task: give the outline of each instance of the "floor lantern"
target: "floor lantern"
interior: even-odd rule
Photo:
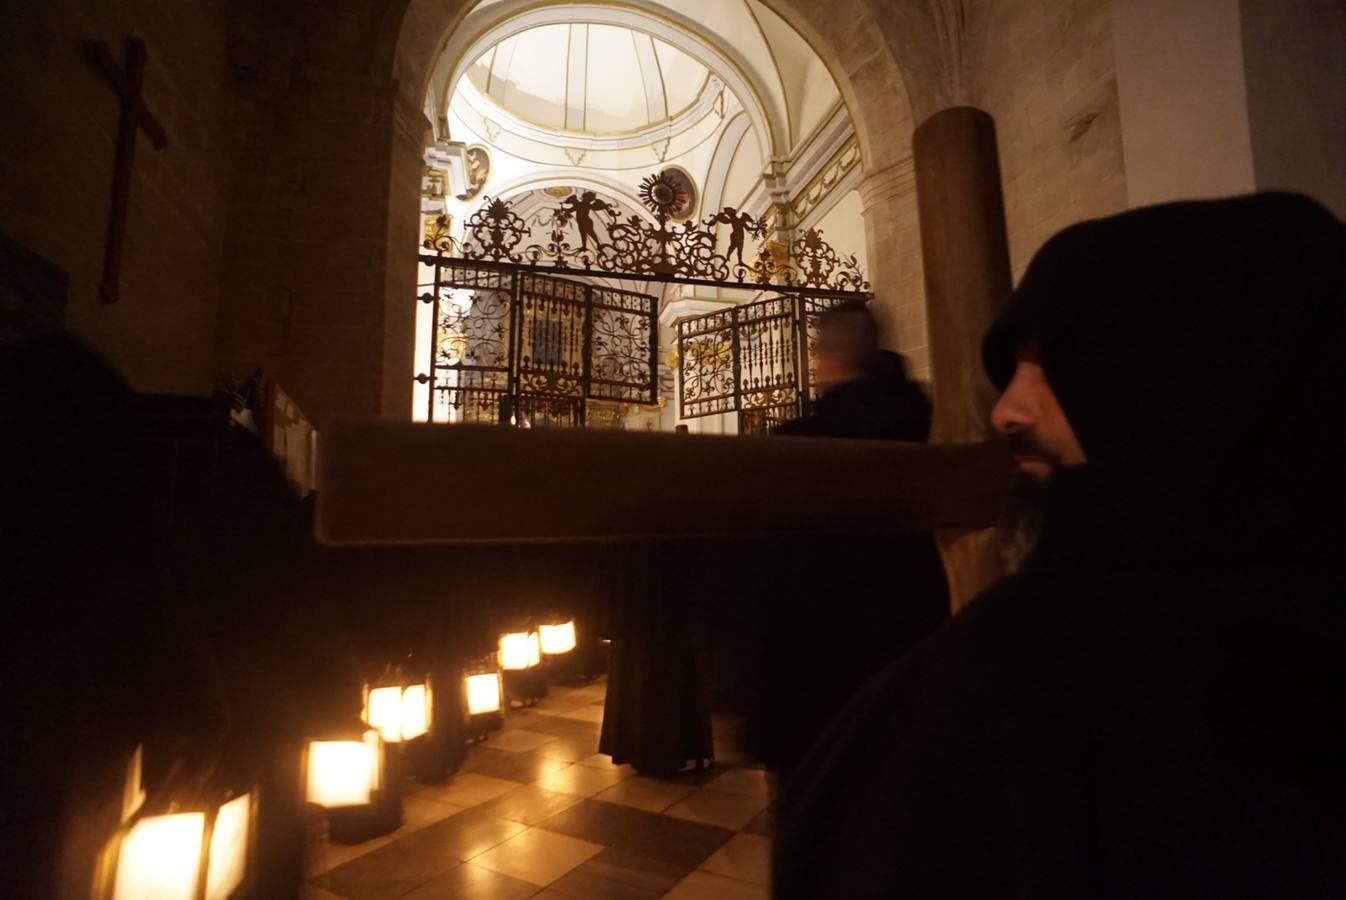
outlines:
[[[541,672],[541,645],[539,632],[531,626],[504,633],[499,640],[498,658],[503,677],[505,694],[510,702],[523,706],[531,705],[546,696],[546,684]]]
[[[576,648],[576,632],[574,618],[569,618],[561,622],[560,617],[555,617],[550,624],[539,624],[540,645],[542,654],[547,657],[554,657],[569,653]]]
[[[377,729],[386,743],[398,744],[422,737],[430,731],[433,714],[433,696],[430,676],[411,677],[400,666],[387,668],[382,677],[364,688],[363,720],[370,726]]]
[[[141,751],[137,749],[128,767],[121,825],[105,847],[99,859],[93,895],[97,900],[230,900],[243,888],[251,873],[257,810],[256,788],[238,791],[215,787],[159,792],[163,795],[149,800],[141,787]]]
[[[503,726],[505,700],[504,684],[498,660],[492,657],[485,657],[464,673],[464,691],[468,741],[483,740],[488,733]]]
[[[305,801],[322,810],[329,827],[330,840],[340,843],[356,843],[394,831],[402,822],[402,800],[398,756],[377,730],[362,723],[354,723],[350,727],[310,740],[305,746],[302,772]]]
[[[606,647],[582,623],[578,623],[574,617],[554,615],[545,619],[539,626],[541,646],[544,661],[554,676],[568,680],[592,680],[606,673],[607,667]]]

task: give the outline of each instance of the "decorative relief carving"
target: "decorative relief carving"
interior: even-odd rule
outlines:
[[[824,202],[844,176],[850,172],[862,160],[857,138],[853,136],[791,203],[796,220],[800,220]]]
[[[467,148],[464,152],[464,162],[467,172],[467,189],[462,193],[457,195],[459,200],[468,200],[478,195],[484,187],[490,175],[491,163],[489,152],[484,146],[474,145]]]

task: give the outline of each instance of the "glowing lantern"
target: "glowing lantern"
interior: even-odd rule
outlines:
[[[470,675],[466,676],[466,685],[469,717],[500,712],[502,707],[502,686],[500,674],[495,672]]]
[[[488,732],[503,727],[504,711],[504,682],[495,657],[486,657],[467,671],[464,677],[464,686],[467,727],[467,740],[472,741],[484,738]]]
[[[558,624],[542,624],[539,629],[541,649],[542,653],[550,656],[568,653],[576,648],[576,635],[574,619]]]
[[[511,702],[521,705],[530,705],[545,697],[547,691],[541,668],[542,657],[541,642],[538,630],[530,625],[526,628],[508,632],[500,636],[498,658],[503,674],[504,689]]]
[[[219,803],[171,804],[161,815],[146,811],[138,800],[135,808],[125,808],[124,824],[107,844],[100,866],[100,889],[94,894],[112,900],[229,900],[243,884],[248,874],[256,809],[256,795],[251,790]],[[128,793],[139,793],[139,751],[128,770]]]
[[[506,633],[499,639],[499,660],[501,668],[507,671],[525,671],[538,666],[541,660],[541,649],[539,636],[536,630],[531,630]]]
[[[310,740],[305,748],[303,772],[304,796],[307,802],[322,809],[328,824],[330,839],[343,843],[357,843],[392,831],[402,823],[402,799],[398,755],[390,752],[379,731],[361,725],[359,729],[327,738]]]
[[[327,809],[370,805],[383,783],[384,744],[376,731],[370,730],[356,739],[311,741],[307,748],[305,798],[308,802]]]
[[[408,741],[426,734],[430,730],[432,719],[432,692],[429,678],[409,681],[399,668],[387,672],[378,686],[366,686],[363,718],[365,722],[378,730],[386,742],[393,743]]]

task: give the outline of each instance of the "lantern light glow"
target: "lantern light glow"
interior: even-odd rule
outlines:
[[[397,685],[368,689],[366,696],[364,717],[365,722],[379,731],[386,742],[393,743],[414,739],[428,732],[431,719],[431,692],[424,682],[403,687]]]
[[[468,714],[473,716],[483,714],[499,712],[501,708],[501,698],[502,688],[500,675],[496,672],[471,675],[466,677]]]
[[[253,795],[248,793],[222,804],[217,814],[209,844],[205,900],[227,900],[243,881],[247,870],[248,852],[253,812]]]
[[[135,823],[123,839],[120,847],[113,900],[195,900],[205,822],[204,812],[146,817]]]
[[[306,790],[306,801],[327,808],[335,808],[367,805],[372,802],[374,792],[381,786],[382,773],[380,738],[378,731],[370,730],[362,740],[312,741],[308,744]]]
[[[513,671],[527,670],[540,664],[541,654],[539,638],[537,631],[508,633],[502,636],[499,642],[499,661],[502,669]]]
[[[560,655],[574,650],[576,646],[575,622],[571,620],[561,624],[540,626],[540,640],[542,653],[549,655]]]

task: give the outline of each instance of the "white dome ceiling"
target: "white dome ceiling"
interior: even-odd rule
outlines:
[[[545,24],[517,33],[492,46],[469,67],[465,76],[480,94],[511,115],[537,127],[555,131],[601,136],[637,133],[673,120],[695,103],[705,89],[711,74],[705,66],[680,50],[641,31],[613,25],[593,24]]]

